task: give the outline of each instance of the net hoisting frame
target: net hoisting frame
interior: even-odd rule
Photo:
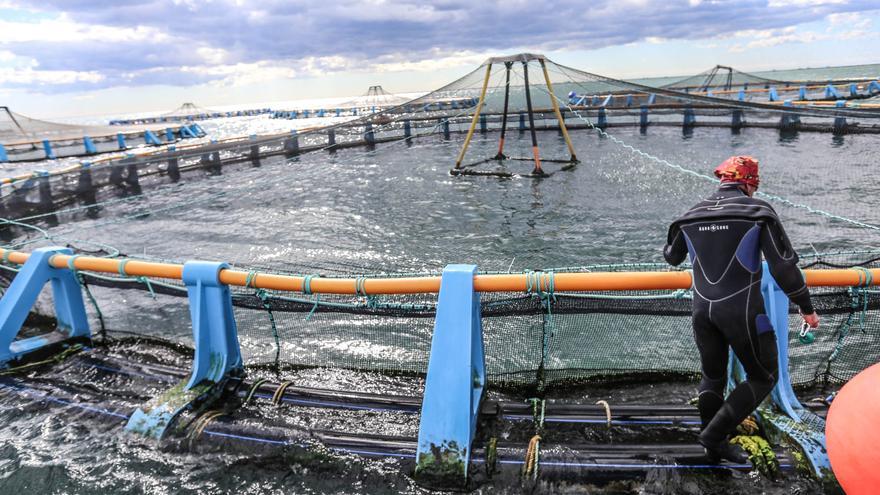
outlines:
[[[540,64],[548,93],[553,95],[553,87],[546,66],[544,55],[527,53],[523,53],[510,56],[489,58],[485,63],[486,71],[478,102],[462,147],[458,155],[454,168],[449,172],[453,175],[502,175],[494,172],[470,172],[465,169],[488,161],[519,160],[532,160],[535,166],[529,176],[536,177],[543,177],[547,175],[542,168],[535,127],[535,120],[530,88],[528,69],[529,62],[536,61]],[[498,152],[494,157],[469,164],[462,165],[466,153],[481,116],[485,104],[487,91],[493,65],[504,64],[505,75],[503,107]],[[510,90],[510,76],[516,62],[522,65],[526,106],[533,156],[529,158],[513,158],[504,154],[504,146],[509,114]],[[556,100],[551,98],[553,112],[570,153],[569,160],[557,160],[545,159],[544,161],[554,161],[568,164],[567,168],[579,163],[563,117]]]

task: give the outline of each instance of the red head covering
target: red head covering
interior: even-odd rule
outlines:
[[[727,159],[716,168],[714,172],[715,176],[719,178],[722,183],[741,183],[753,186],[757,188],[759,184],[759,179],[758,160],[749,156],[735,156]]]

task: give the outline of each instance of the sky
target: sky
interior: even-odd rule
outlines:
[[[450,0],[432,1],[384,0],[44,0],[32,1],[0,0],[0,105],[39,119],[171,110],[187,100],[206,107],[364,94],[369,85],[380,84],[388,91],[400,93],[432,90],[465,74],[491,56],[526,51],[544,53],[554,61],[594,73],[623,78],[696,74],[719,64],[750,71],[874,63],[880,62],[880,2],[876,0],[567,0],[542,2],[533,0]]]

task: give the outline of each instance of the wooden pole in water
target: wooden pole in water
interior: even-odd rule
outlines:
[[[488,63],[485,76],[479,100],[469,129],[462,148],[459,154],[455,165],[455,169],[460,169],[462,161],[473,135],[478,122],[480,113],[484,104],[486,94],[491,72],[492,63]]]
[[[545,79],[553,109],[559,124],[560,128],[570,152],[572,162],[578,162],[576,154],[560,110],[558,104],[544,59],[539,59]]]

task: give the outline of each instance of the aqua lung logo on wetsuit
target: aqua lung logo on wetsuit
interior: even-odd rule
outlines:
[[[707,226],[701,226],[697,229],[702,232],[715,232],[719,231],[728,230],[729,226],[726,224],[712,224]]]

